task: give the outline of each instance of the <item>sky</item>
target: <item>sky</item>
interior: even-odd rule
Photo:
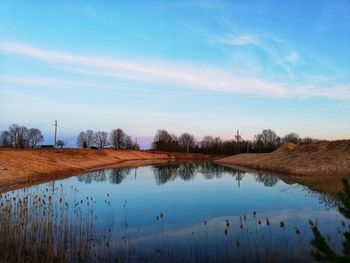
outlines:
[[[255,134],[269,127],[281,136],[290,132],[321,139],[350,139],[350,0],[317,1],[139,1],[29,1],[1,0],[0,5],[0,130],[6,129],[12,122],[41,129],[47,142],[53,138],[53,121],[58,120],[58,137],[73,143],[79,131],[87,129],[110,131],[115,128],[122,128],[126,133],[138,138],[145,149],[158,128],[178,135],[185,132],[193,133],[199,140],[206,135],[220,136],[225,139],[231,139],[238,128],[244,139],[252,139]]]

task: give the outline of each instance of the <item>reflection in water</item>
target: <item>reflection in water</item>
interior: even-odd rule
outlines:
[[[116,169],[104,170],[100,171],[90,172],[80,176],[76,176],[79,182],[83,182],[87,184],[89,184],[93,182],[103,182],[107,180],[107,178],[109,182],[113,184],[120,184],[129,174],[131,170],[130,168],[120,168]]]
[[[228,174],[236,179],[239,188],[242,180],[244,178],[245,172],[216,164],[210,163],[172,163],[166,164],[154,165],[152,168],[154,177],[158,186],[179,178],[185,181],[192,180],[198,175],[202,175],[206,179],[220,179],[224,174]],[[131,168],[118,168],[106,170],[91,172],[77,177],[79,181],[89,184],[92,182],[102,182],[107,180],[113,184],[120,184],[130,174]],[[254,177],[257,182],[262,183],[266,186],[271,187],[275,185],[279,180],[277,176],[260,173],[255,173]],[[135,168],[135,180],[137,176],[136,174],[137,168]]]
[[[255,179],[257,182],[261,182],[265,185],[263,186],[271,187],[277,184],[278,180],[277,176],[270,175],[266,174],[258,173],[255,175]]]
[[[238,182],[243,179],[244,173],[243,172],[215,164],[209,163],[184,163],[182,164],[158,165],[153,166],[153,174],[157,184],[164,184],[177,178],[180,178],[186,181],[188,180],[192,180],[198,175],[203,175],[204,178],[207,179],[221,178],[225,173],[230,175],[236,178]]]
[[[157,185],[165,184],[165,183],[169,181],[173,181],[177,176],[177,174],[180,164],[170,164],[168,165],[157,165],[153,166],[153,175],[156,181]]]
[[[87,184],[89,184],[92,182],[102,182],[107,180],[106,172],[103,170],[99,171],[97,171],[84,174],[85,175],[77,176],[78,181],[83,182]]]
[[[15,262],[31,261],[36,262],[80,262],[84,261],[99,262],[226,262],[281,262],[312,262],[310,241],[313,237],[308,223],[310,218],[317,223],[320,230],[325,230],[335,252],[341,253],[342,231],[348,228],[348,222],[332,207],[327,207],[315,196],[310,195],[302,187],[286,185],[275,176],[243,172],[211,163],[188,163],[178,164],[172,163],[165,165],[159,165],[135,168],[112,169],[84,174],[80,176],[10,192],[0,195],[0,260]]]
[[[125,168],[121,169],[113,169],[109,177],[109,181],[113,184],[119,184],[129,175],[130,171],[130,169],[128,168]]]

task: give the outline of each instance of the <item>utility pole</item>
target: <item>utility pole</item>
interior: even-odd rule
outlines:
[[[137,150],[137,145],[138,145],[137,141],[137,137],[135,137],[135,145],[134,149]],[[136,171],[135,170],[135,172],[136,172]]]
[[[237,153],[239,153],[239,141],[240,139],[239,130],[237,130],[237,135],[234,137],[236,137],[236,141]]]
[[[189,154],[189,140],[187,143],[187,154]]]
[[[56,148],[56,144],[57,134],[57,120],[55,120],[54,127],[55,125],[55,129],[54,144],[54,148]]]

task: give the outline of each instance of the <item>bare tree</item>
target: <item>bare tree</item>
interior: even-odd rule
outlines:
[[[269,129],[264,129],[261,134],[259,134],[255,135],[255,144],[258,146],[256,147],[262,151],[266,151],[268,152],[273,150],[280,146],[280,139],[276,134],[275,132]]]
[[[135,147],[134,143],[131,137],[132,136],[126,136],[125,139],[125,148],[128,149],[134,149]]]
[[[94,142],[94,132],[91,130],[87,130],[84,132],[85,131],[80,132],[77,138],[77,146],[79,147],[86,148],[92,146]]]
[[[213,142],[213,146],[214,148],[215,154],[219,154],[220,150],[221,147],[223,142],[221,138],[219,137],[215,137]]]
[[[57,140],[57,144],[56,142],[57,147],[60,147],[61,149],[66,145],[65,142],[61,139]]]
[[[115,149],[121,149],[125,147],[125,141],[126,135],[122,129],[118,128],[119,129],[115,129],[110,132],[110,141],[112,145]]]
[[[176,136],[174,134],[170,134],[165,130],[159,130],[161,129],[157,130],[157,131],[152,144],[152,148],[156,150],[165,151],[178,151],[180,147],[179,146],[178,140]]]
[[[94,138],[95,143],[99,148],[103,148],[108,145],[108,132],[102,131],[97,131],[96,133],[95,131]]]
[[[17,124],[12,124],[9,128],[11,139],[12,144],[13,142],[14,147],[19,148],[24,148],[27,146],[28,130],[25,126],[20,126]]]
[[[20,128],[18,124],[12,124],[9,128],[10,137],[11,143],[12,146],[16,148],[18,147],[18,141],[17,137],[18,139],[19,128]]]
[[[214,138],[211,136],[204,136],[201,143],[202,148],[207,149],[212,148],[214,144]]]
[[[317,140],[310,137],[306,137],[302,139],[301,140],[301,144],[309,144],[313,142],[317,141]]]
[[[291,132],[293,133],[290,133],[284,136],[283,138],[283,142],[286,143],[291,143],[298,144],[300,141],[300,137],[297,133]]]
[[[182,150],[186,151],[188,154],[190,150],[196,147],[196,140],[194,136],[190,134],[186,133],[183,133],[179,138],[179,144]]]
[[[86,130],[85,132],[87,147],[89,147],[93,145],[94,143],[94,132],[91,130]]]
[[[40,130],[35,128],[30,128],[28,131],[27,135],[28,137],[26,141],[27,145],[32,148],[35,148],[39,142],[42,142],[44,138]]]
[[[0,138],[0,144],[4,147],[10,147],[21,148],[32,147],[32,148],[36,147],[39,142],[43,141],[43,136],[40,130],[36,128],[32,128],[28,129],[24,126],[21,126],[17,124],[12,124],[9,128],[8,130],[2,132]]]
[[[77,141],[77,145],[78,147],[87,148],[87,145],[85,133],[86,132],[82,131],[78,134]]]
[[[5,147],[4,148],[8,147],[12,147],[11,140],[11,136],[9,131],[7,130],[6,130],[2,132],[0,136],[0,143],[1,147]]]

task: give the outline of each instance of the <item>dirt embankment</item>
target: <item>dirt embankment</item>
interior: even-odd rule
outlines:
[[[17,188],[22,185],[48,181],[53,179],[62,178],[81,173],[109,167],[124,167],[166,162],[176,160],[195,160],[210,159],[210,156],[195,154],[167,153],[144,151],[123,150],[103,149],[105,150],[82,149],[37,149],[33,150],[27,149],[20,150],[14,149],[0,149],[0,192],[13,188]]]
[[[284,144],[278,149],[271,153],[251,154],[241,154],[227,157],[216,160],[217,163],[228,165],[240,166],[258,170],[262,170],[284,174],[289,176],[282,176],[285,181],[292,182],[296,182],[307,185],[311,188],[315,190],[326,192],[334,194],[342,189],[340,178],[345,177],[350,178],[350,140],[340,140],[338,141],[322,141],[304,145]]]

